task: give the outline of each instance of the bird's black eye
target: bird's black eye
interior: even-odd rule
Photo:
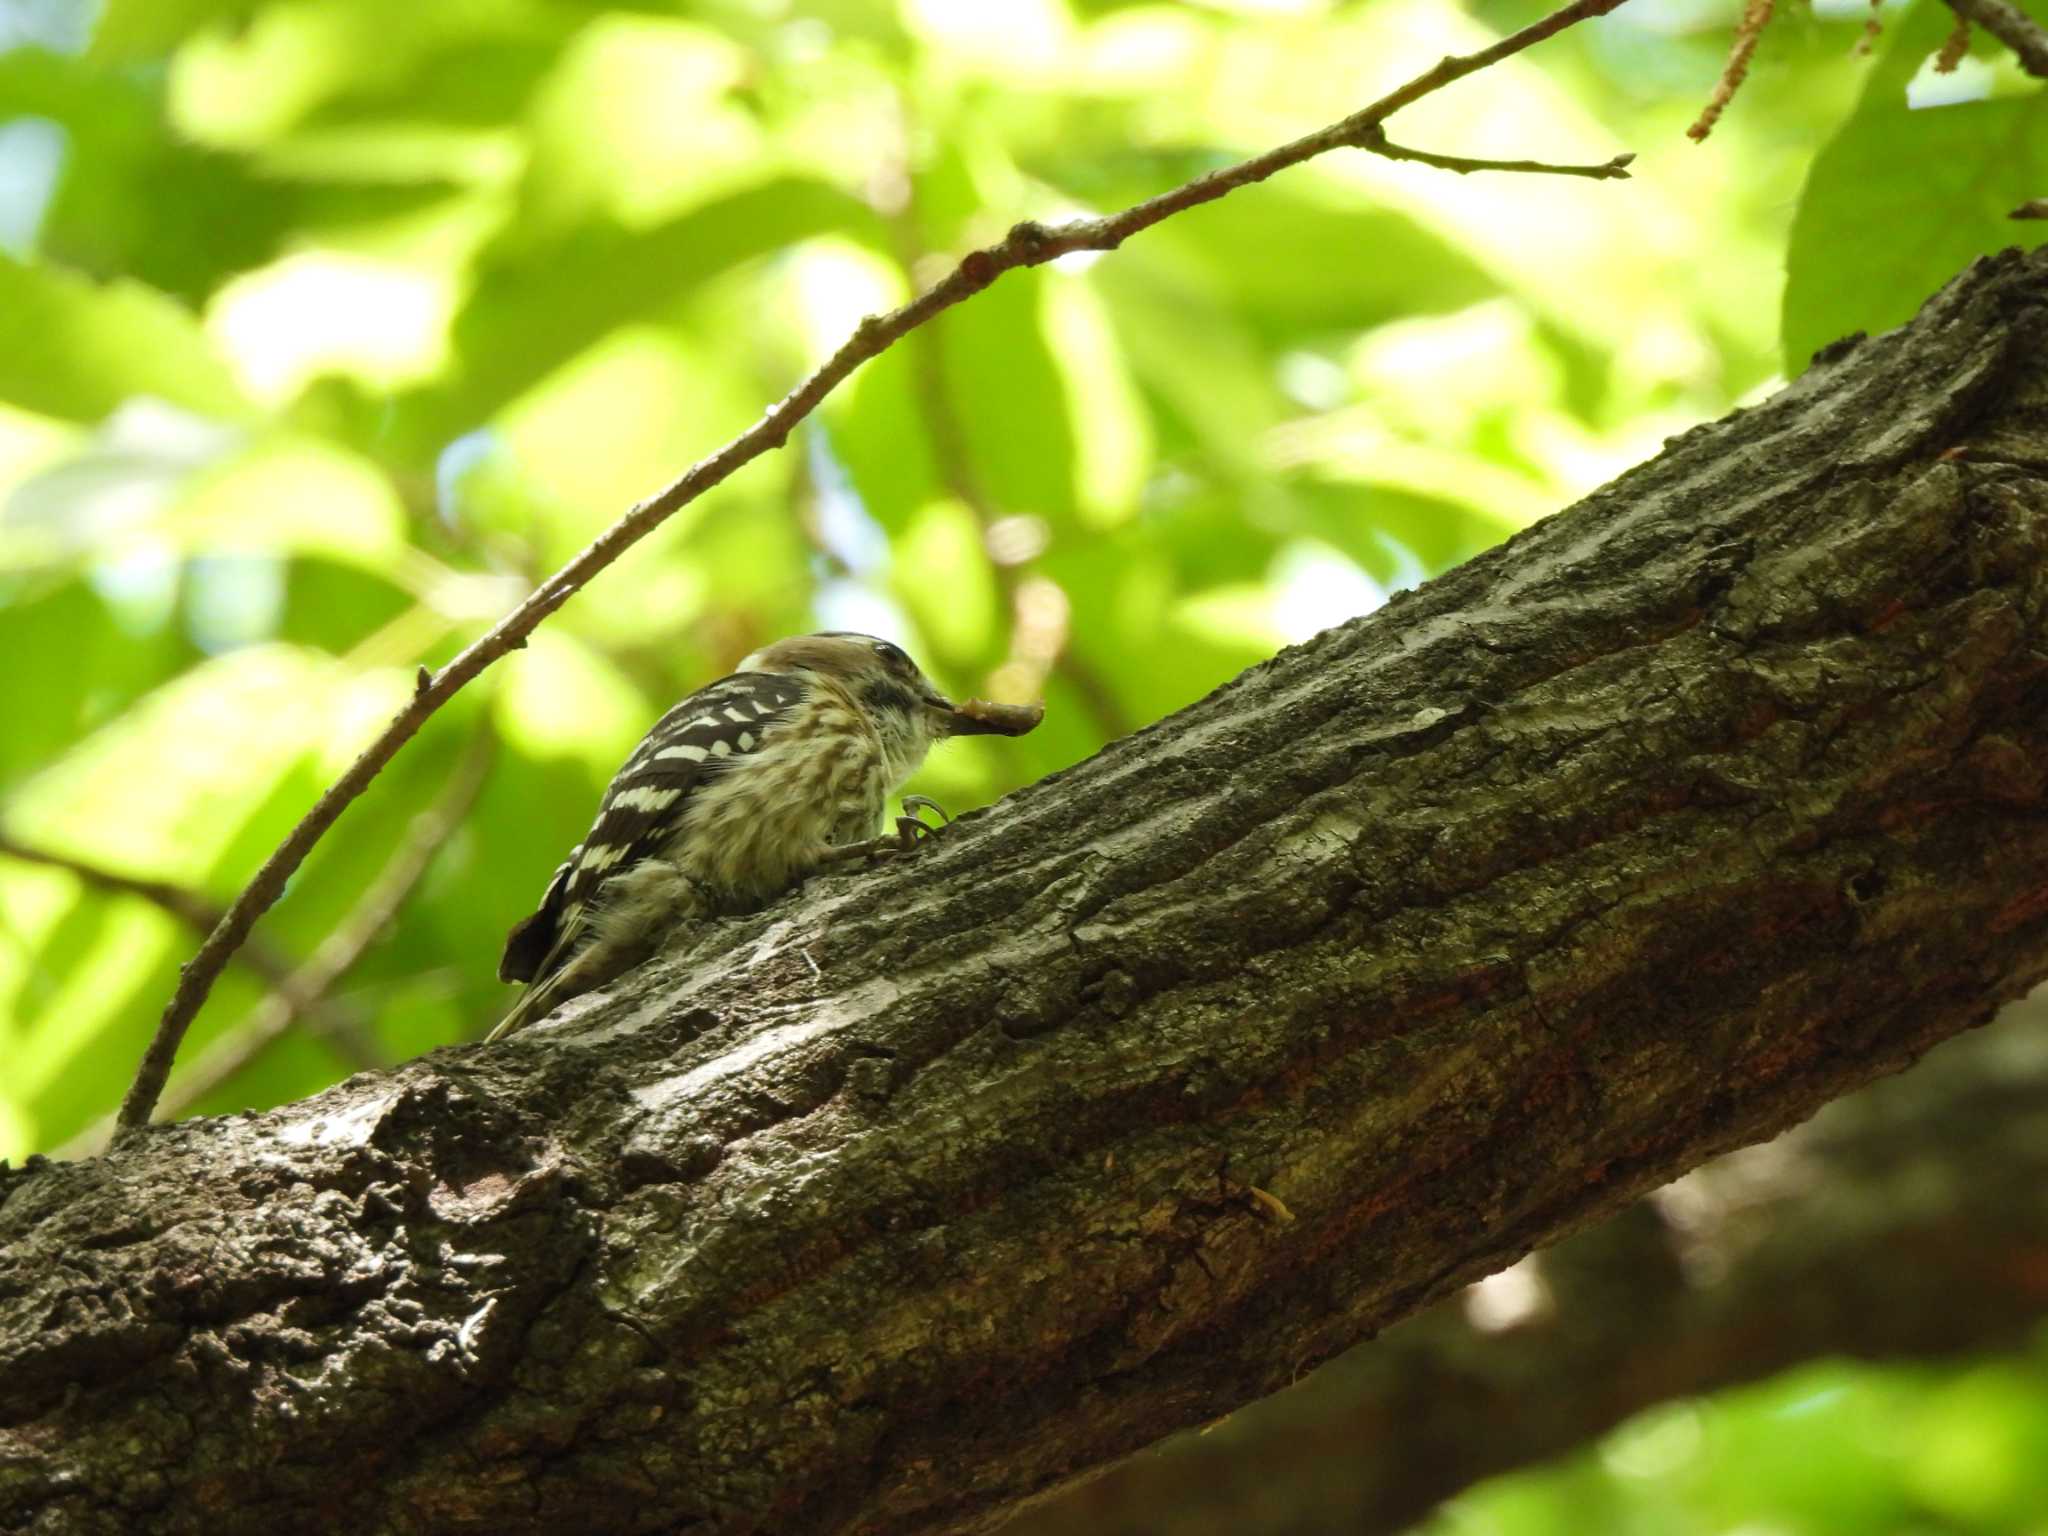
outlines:
[[[910,664],[907,654],[899,647],[888,641],[876,641],[874,648],[876,653],[887,666],[898,669],[908,668]]]

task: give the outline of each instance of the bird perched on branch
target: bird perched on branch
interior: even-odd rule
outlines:
[[[911,816],[900,817],[894,837],[876,837],[886,800],[916,771],[936,739],[965,734],[1021,734],[1037,725],[1043,708],[950,702],[897,645],[867,635],[837,632],[786,638],[747,657],[736,672],[695,692],[664,715],[627,759],[606,790],[590,832],[556,871],[537,912],[511,929],[499,969],[501,980],[528,982],[528,990],[488,1038],[496,1040],[572,997],[612,979],[651,954],[663,932],[677,919],[751,909],[815,872],[849,857],[899,851],[927,828]]]

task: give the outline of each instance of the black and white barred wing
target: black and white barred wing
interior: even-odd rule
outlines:
[[[609,784],[590,832],[556,871],[538,910],[511,930],[499,969],[501,980],[538,982],[568,957],[592,907],[601,903],[607,884],[645,859],[658,854],[680,824],[693,794],[733,760],[757,749],[766,730],[784,717],[802,697],[803,685],[794,677],[769,673],[741,673],[716,681],[683,700],[657,722]]]

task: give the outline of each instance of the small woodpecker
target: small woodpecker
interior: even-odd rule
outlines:
[[[934,740],[965,734],[1021,734],[1038,724],[1042,709],[948,701],[897,645],[867,635],[833,632],[786,638],[746,657],[736,672],[687,696],[656,723],[607,786],[592,829],[556,871],[537,911],[511,929],[499,968],[501,980],[528,982],[527,990],[488,1038],[495,1040],[646,959],[675,920],[750,909],[796,885],[805,876],[848,857],[905,847],[922,823],[899,817],[896,838],[875,838],[886,802],[920,766]]]

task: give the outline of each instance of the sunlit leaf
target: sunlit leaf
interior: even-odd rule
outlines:
[[[956,419],[969,471],[996,512],[1029,512],[1059,521],[1073,518],[1077,503],[1073,474],[1076,455],[1067,396],[1045,328],[1041,294],[1047,275],[1033,271],[1014,274],[947,316],[937,333],[946,406]]]
[[[1920,1408],[1906,1450],[1905,1482],[1916,1497],[1948,1519],[1966,1528],[2023,1528],[2048,1503],[2048,1393],[2038,1372],[1996,1363],[1965,1372],[1930,1395]]]
[[[662,310],[726,269],[822,232],[871,233],[873,216],[860,202],[821,182],[790,177],[733,194],[639,233],[604,226],[587,227],[562,242],[495,254],[453,326],[455,361],[446,384],[401,403],[407,446],[431,456],[453,437],[483,423],[505,403],[621,324]]]
[[[758,414],[759,403],[744,379],[716,356],[697,355],[667,331],[635,326],[613,334],[512,404],[501,420],[501,443],[541,497],[558,508],[559,538],[546,548],[550,558],[565,558],[629,506],[681,473],[692,458],[711,449]],[[693,520],[708,510],[702,503],[685,515]]]
[[[31,970],[15,1003],[31,1003],[20,1011],[29,1024],[9,1055],[9,1073],[44,1134],[63,1134],[87,1118],[82,1107],[106,1099],[108,1084],[91,1079],[65,1084],[65,1074],[89,1048],[99,1044],[132,995],[163,978],[181,935],[172,920],[134,900],[115,903],[82,892],[58,925],[39,939],[30,958]]]
[[[532,150],[523,191],[526,221],[539,231],[592,218],[613,219],[630,229],[646,228],[716,194],[757,181],[772,155],[758,123],[735,94],[749,72],[750,52],[704,26],[666,17],[617,13],[599,16],[568,42],[533,108]]]
[[[336,252],[304,251],[235,279],[215,295],[206,316],[207,331],[249,395],[268,404],[284,403],[317,377],[340,374],[381,390],[432,377],[444,363],[453,296],[449,280],[434,270]]]
[[[832,461],[843,470],[861,508],[885,532],[899,532],[922,506],[937,498],[957,493],[944,482],[929,425],[929,414],[919,371],[923,364],[908,346],[897,348],[863,368],[853,381],[835,396],[824,412]]]
[[[1130,366],[1147,400],[1164,457],[1183,457],[1209,466],[1257,494],[1265,474],[1253,448],[1260,434],[1290,414],[1259,343],[1215,293],[1183,282],[1177,275],[1150,263],[1147,253],[1133,252],[1129,259],[1093,268]]]
[[[990,652],[999,617],[997,591],[979,525],[970,509],[955,501],[940,500],[929,503],[914,518],[897,542],[894,590],[941,654],[956,657],[976,657]]]
[[[42,840],[126,869],[189,882],[203,877],[215,854],[246,820],[246,808],[329,733],[334,674],[332,663],[284,646],[254,646],[201,662],[115,718],[16,790],[9,812]],[[134,793],[138,765],[148,764],[148,794]]]
[[[241,415],[246,408],[224,364],[213,352],[192,316],[167,297],[129,281],[97,284],[80,277],[0,256],[0,398],[30,410],[83,421],[97,421],[133,395],[155,395],[197,412],[226,417]]]
[[[0,54],[0,120],[11,118],[47,126],[58,149],[55,179],[30,248],[50,262],[96,278],[132,277],[192,303],[202,299],[227,273],[268,258],[303,208],[293,189],[264,177],[238,157],[197,146],[171,132],[165,122],[162,79],[151,71],[94,69],[87,60],[22,47]],[[115,24],[143,9],[132,6],[106,20]]]
[[[1499,285],[1468,252],[1402,213],[1317,195],[1312,185],[1266,189],[1252,199],[1229,199],[1165,227],[1149,259],[1172,265],[1211,286],[1230,311],[1278,342],[1359,329],[1391,319],[1458,309],[1495,295]],[[1310,261],[1275,260],[1275,252],[1316,253]]]
[[[2030,247],[2048,239],[2048,224],[2012,221],[2010,211],[2048,187],[2048,92],[2036,87],[2024,95],[1913,110],[1905,88],[1954,24],[1953,14],[1931,0],[1923,0],[1903,21],[1895,22],[1853,115],[1814,160],[1792,227],[1782,311],[1785,372],[1798,374],[1819,348],[1854,331],[1876,332],[1899,324],[1971,259],[2013,245]]]
[[[167,517],[161,532],[175,546],[188,549],[298,553],[354,562],[378,570],[397,565],[406,546],[405,514],[389,481],[361,460],[313,440],[276,438],[261,443],[196,480]]]
[[[95,60],[111,63],[126,63],[163,55],[192,34],[218,20],[236,25],[261,8],[265,0],[102,0],[89,51]]]
[[[1043,287],[1044,327],[1053,358],[1062,380],[1074,444],[1076,492],[1083,519],[1098,526],[1119,522],[1135,513],[1144,483],[1154,467],[1154,446],[1149,422],[1107,309],[1091,285],[1055,274]]]
[[[647,701],[602,657],[560,631],[543,631],[502,666],[496,711],[500,729],[513,747],[533,756],[575,756],[588,762],[596,772],[608,778],[636,739],[654,722]]]
[[[160,622],[156,630],[139,632],[122,622],[119,612],[83,578],[72,577],[18,588],[0,603],[0,655],[40,659],[45,663],[12,668],[6,686],[6,730],[0,730],[0,795],[38,767],[60,756],[86,733],[100,726],[195,659],[192,649],[178,630]],[[61,656],[61,667],[47,662]]]

